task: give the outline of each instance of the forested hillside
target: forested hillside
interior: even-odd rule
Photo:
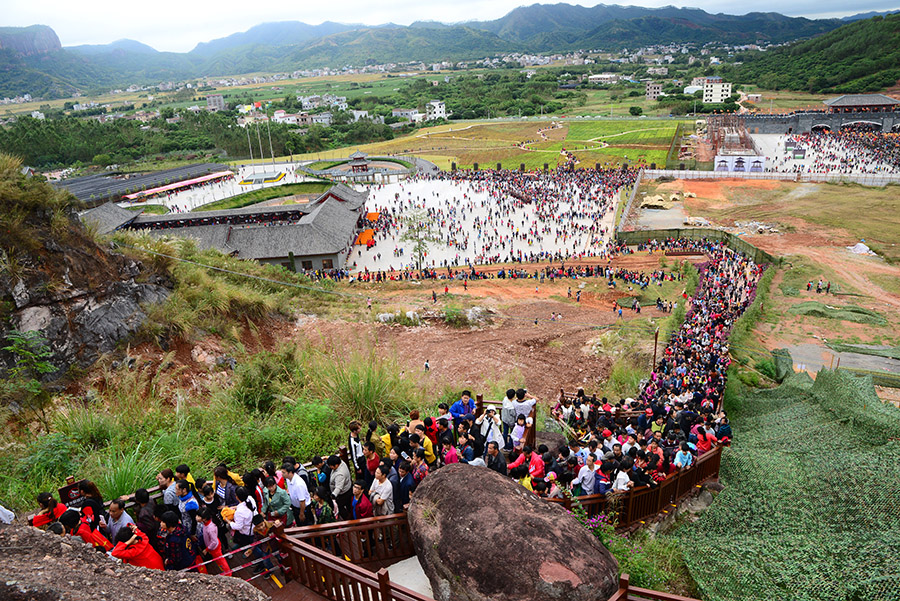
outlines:
[[[372,26],[325,23],[314,26],[297,22],[266,23],[232,35],[200,44],[190,53],[159,52],[144,44],[130,40],[60,49],[56,35],[50,27],[0,28],[0,97],[29,94],[46,99],[69,96],[74,89],[90,93],[133,84],[150,84],[209,76],[222,76],[261,72],[291,72],[298,69],[406,62],[468,61],[515,51],[530,53],[581,50],[617,50],[664,43],[682,44],[780,42],[809,38],[840,27],[841,20],[794,18],[775,13],[751,13],[743,15],[713,14],[698,9],[669,7],[657,8],[610,6],[585,7],[561,4],[520,7],[496,21],[472,21],[452,25],[418,22],[408,26],[389,24]]]
[[[812,40],[799,43],[768,53],[736,57],[745,63],[727,71],[726,76],[740,83],[754,84],[766,89],[784,89],[803,90],[815,93],[856,93],[875,92],[894,85],[900,78],[900,13],[854,22]]]

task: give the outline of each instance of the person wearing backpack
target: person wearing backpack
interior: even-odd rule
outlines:
[[[162,516],[162,522],[159,535],[164,541],[164,566],[166,571],[181,570],[189,568],[198,562],[197,554],[193,542],[182,524],[180,514],[173,511],[166,511]],[[201,572],[205,572],[205,568],[201,568]]]

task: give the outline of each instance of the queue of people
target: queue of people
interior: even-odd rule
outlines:
[[[709,262],[699,265],[700,279],[685,319],[637,397],[613,401],[579,392],[573,400],[562,394],[550,413],[568,435],[568,442],[555,448],[530,444],[538,400],[524,389],[510,389],[497,404],[487,404],[479,415],[471,391],[465,390],[453,404],[440,403],[431,417],[412,410],[405,424],[389,423],[381,433],[378,421],[349,423],[346,461],[337,455],[312,457],[309,469],[293,457],[284,457],[278,464],[270,460],[240,476],[221,463],[207,480],[194,477],[187,465],[163,469],[156,476],[162,496],[158,503],[144,487],[105,506],[98,488],[90,481],[81,481],[79,506],[68,508],[49,493],[40,493],[34,525],[73,536],[128,563],[155,569],[207,571],[214,564],[219,574],[234,574],[224,556],[237,549],[253,559],[254,572],[265,575],[277,569],[273,552],[264,546],[273,528],[329,523],[406,511],[418,485],[434,471],[455,463],[484,467],[513,479],[537,495],[554,498],[572,495],[615,494],[640,486],[652,486],[693,465],[700,456],[734,437],[722,404],[728,359],[728,335],[736,320],[752,301],[763,267],[718,241],[657,240],[646,245],[653,250],[680,249],[706,253]],[[604,277],[624,277],[635,283],[657,281],[676,275],[658,271],[647,277],[606,269]]]

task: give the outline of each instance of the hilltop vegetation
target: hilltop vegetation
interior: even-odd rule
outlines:
[[[896,84],[900,77],[900,13],[854,22],[814,39],[769,52],[736,57],[743,65],[727,69],[724,75],[742,83],[753,83],[765,89],[785,89],[804,90],[814,93],[857,93],[876,92]]]
[[[190,53],[159,52],[138,42],[123,40],[109,44],[60,49],[52,29],[7,28],[0,30],[0,48],[13,48],[6,56],[0,56],[0,95],[14,96],[26,92],[48,98],[68,96],[72,90],[95,91],[112,86],[235,74],[383,63],[453,61],[474,60],[507,52],[563,52],[578,49],[618,50],[670,42],[696,44],[711,42],[746,44],[762,40],[777,43],[814,36],[841,26],[841,20],[793,18],[775,13],[752,13],[740,16],[708,13],[698,9],[666,7],[657,9],[601,5],[589,8],[564,4],[534,5],[517,9],[494,21],[471,21],[461,24],[415,23],[411,25],[351,26],[329,23],[313,26],[294,22],[266,23],[227,37],[200,44]]]

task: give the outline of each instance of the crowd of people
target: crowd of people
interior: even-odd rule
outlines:
[[[699,265],[700,281],[682,326],[672,337],[642,390],[633,398],[614,400],[587,395],[581,388],[573,399],[562,393],[550,412],[568,436],[568,442],[555,448],[529,444],[538,400],[524,389],[509,389],[504,397],[478,411],[470,390],[463,391],[456,403],[439,403],[433,416],[422,417],[419,411],[412,411],[405,423],[391,423],[380,433],[378,421],[349,423],[346,461],[339,456],[313,457],[308,468],[293,457],[267,462],[239,476],[223,463],[214,468],[211,480],[195,479],[187,465],[163,469],[156,476],[162,496],[158,503],[144,487],[107,505],[93,482],[81,481],[78,505],[68,508],[50,493],[40,493],[33,525],[73,536],[128,563],[156,569],[205,571],[214,563],[222,575],[234,573],[223,555],[237,549],[249,557],[257,575],[277,571],[276,553],[265,546],[274,527],[318,524],[405,512],[418,485],[433,471],[455,462],[484,467],[511,478],[538,495],[551,498],[623,492],[639,486],[656,486],[733,436],[722,402],[728,365],[728,336],[735,321],[752,301],[763,267],[715,240],[670,240],[647,242],[650,250],[690,250],[707,254],[709,262]],[[678,276],[661,271],[645,274],[606,268],[597,274],[645,285]]]
[[[621,188],[634,184],[637,172],[631,169],[558,170],[549,172],[522,172],[505,170],[459,171],[417,176],[402,183],[374,186],[369,200],[380,218],[374,223],[373,243],[351,255],[353,269],[381,271],[400,271],[423,267],[437,268],[452,266],[547,260],[565,260],[597,254],[609,237],[611,223],[606,218],[614,211]],[[432,224],[436,238],[425,265],[416,265],[417,259],[401,239],[407,228],[406,220],[413,214],[420,214]]]
[[[900,169],[900,133],[888,133],[869,131],[865,129],[844,128],[837,132],[825,131],[817,131],[787,136],[783,142],[778,143],[778,153],[767,170],[779,172],[839,174],[845,175],[856,174],[896,174]],[[802,159],[794,158],[796,149],[806,154]]]

